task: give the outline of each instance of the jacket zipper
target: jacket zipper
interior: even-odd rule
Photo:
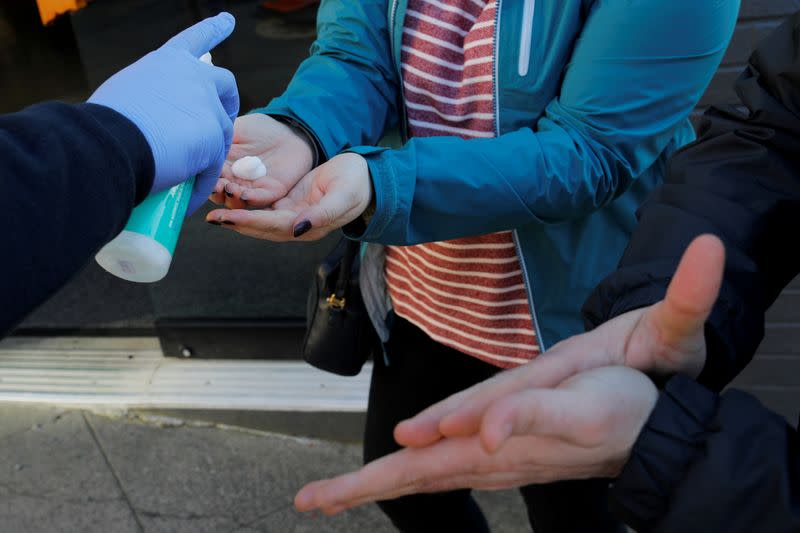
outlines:
[[[518,232],[515,228],[512,233],[516,251],[525,282],[525,286],[533,324],[536,334],[540,352],[544,352],[546,348],[542,337],[536,313],[531,285],[533,281],[529,274],[519,240]],[[500,114],[498,82],[499,78],[500,48],[501,0],[496,0],[495,37],[495,56],[493,78],[493,87],[495,107],[495,135],[500,137]],[[520,49],[520,72],[522,65],[522,56],[525,55],[525,73],[527,73],[530,54],[530,47],[532,31],[532,17],[535,0],[525,0],[525,14],[530,8],[531,18],[526,16],[523,22],[523,31],[522,42],[527,40],[528,44],[525,54]],[[524,22],[530,20],[530,24]]]
[[[524,0],[520,44],[519,56],[518,73],[520,77],[525,77],[528,73],[530,60],[532,39],[533,25],[535,12],[536,0]]]
[[[402,142],[404,143],[408,141],[407,124],[407,112],[405,102],[404,82],[402,76],[402,70],[399,63],[399,55],[396,49],[395,40],[395,32],[396,16],[399,5],[399,0],[393,0],[389,20],[390,49],[392,54],[392,60],[395,64],[396,71],[398,76],[398,84],[400,100],[399,104],[400,108],[400,119],[399,124]]]

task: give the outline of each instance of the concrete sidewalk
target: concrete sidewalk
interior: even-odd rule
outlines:
[[[249,432],[223,427],[190,425],[164,418],[133,419],[125,416],[109,417],[78,411],[60,411],[52,408],[0,405],[0,533],[52,532],[119,533],[135,532],[240,533],[267,532],[390,532],[392,527],[374,505],[354,510],[332,518],[297,514],[291,504],[295,491],[307,481],[354,469],[360,464],[360,448],[355,445]],[[478,498],[496,532],[530,531],[521,500],[516,492],[479,493]]]

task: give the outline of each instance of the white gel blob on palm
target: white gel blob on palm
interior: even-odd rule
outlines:
[[[246,156],[233,163],[231,170],[235,177],[239,179],[253,181],[261,178],[267,175],[267,169],[259,157],[253,156]]]

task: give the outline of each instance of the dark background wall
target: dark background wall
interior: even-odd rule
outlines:
[[[784,292],[768,313],[765,338],[754,360],[734,384],[758,395],[763,401],[795,423],[800,405],[800,280],[795,280]],[[800,9],[800,0],[743,0],[739,23],[726,57],[710,87],[701,101],[701,107],[717,104],[736,104],[737,100],[732,88],[736,78],[743,69],[745,62],[754,46],[787,16]]]
[[[0,112],[11,111],[48,97],[79,101],[111,73],[158,44],[187,23],[224,8],[237,14],[238,26],[234,37],[215,52],[215,62],[236,71],[245,109],[260,105],[282,90],[298,62],[305,56],[314,31],[309,17],[288,20],[259,14],[256,0],[97,0],[80,13],[60,19],[51,28],[41,28],[33,0],[0,2]],[[169,278],[155,285],[136,285],[118,281],[90,263],[78,278],[32,316],[23,327],[43,330],[55,328],[119,330],[128,327],[147,332],[158,318],[284,319],[302,317],[306,290],[314,264],[334,243],[276,245],[244,238],[202,223],[202,211],[187,222]],[[753,363],[737,381],[785,415],[794,419],[800,402],[800,282],[789,287],[769,313],[766,338]],[[699,111],[711,104],[736,104],[732,86],[753,46],[786,16],[800,8],[800,0],[743,0],[740,22],[724,62],[699,107]]]
[[[112,73],[160,44],[188,24],[224,9],[237,15],[237,29],[233,36],[214,51],[214,63],[236,72],[244,111],[264,104],[283,90],[300,61],[305,57],[314,34],[313,15],[286,19],[259,12],[257,0],[95,0],[85,10],[59,18],[50,28],[41,27],[34,0],[18,0],[0,3],[0,112],[8,112],[44,99],[82,100]],[[267,320],[303,317],[306,293],[315,264],[333,246],[335,239],[315,244],[280,245],[249,239],[204,223],[206,208],[189,218],[185,224],[169,275],[161,282],[148,285],[131,284],[108,275],[92,261],[81,274],[22,324],[26,330],[136,330],[147,333],[157,320],[197,318]]]

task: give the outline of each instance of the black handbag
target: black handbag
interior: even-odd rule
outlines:
[[[310,290],[307,305],[307,329],[303,345],[303,357],[309,364],[325,371],[344,376],[353,376],[358,374],[378,343],[378,337],[371,323],[364,304],[359,285],[360,257],[360,242],[342,239],[330,255],[321,262]]]

